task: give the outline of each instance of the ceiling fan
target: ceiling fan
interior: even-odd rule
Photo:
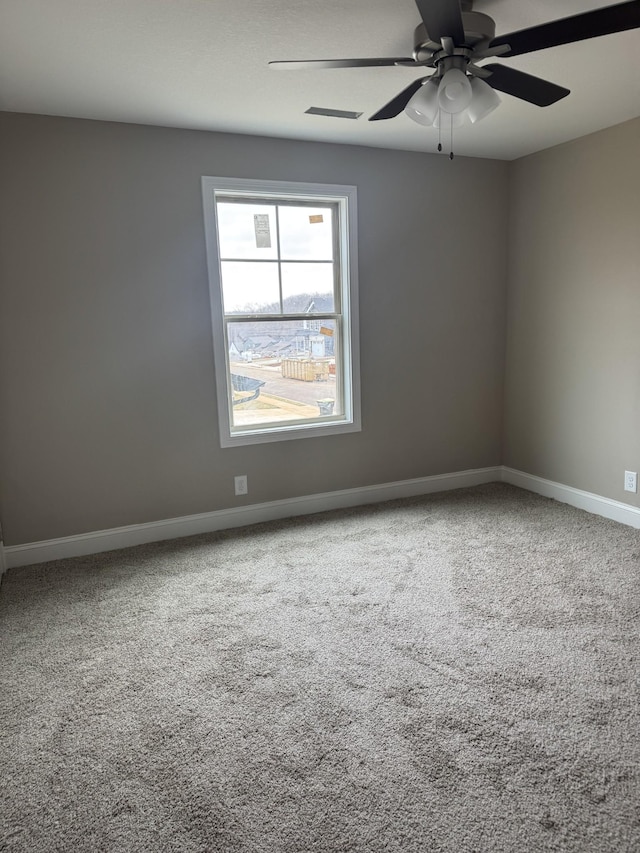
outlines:
[[[495,22],[487,15],[473,11],[473,0],[415,0],[422,21],[415,29],[412,57],[388,57],[353,59],[336,59],[269,62],[270,66],[277,69],[350,68],[393,66],[434,69],[434,73],[416,80],[370,117],[369,121],[390,119],[404,111],[415,121],[423,125],[440,127],[443,118],[449,118],[451,128],[466,121],[476,122],[488,115],[500,102],[495,89],[541,107],[548,106],[569,95],[569,89],[498,63],[478,65],[479,61],[492,57],[510,57],[640,27],[640,0],[631,0],[495,37]]]

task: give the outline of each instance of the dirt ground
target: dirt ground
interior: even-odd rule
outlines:
[[[308,382],[282,377],[280,366],[263,366],[253,363],[231,362],[231,372],[247,376],[266,382],[260,392],[306,404],[316,405],[318,400],[335,399],[336,393],[336,385],[335,376],[331,375],[327,381],[316,381]]]

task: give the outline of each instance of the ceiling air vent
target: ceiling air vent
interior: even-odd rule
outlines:
[[[315,107],[310,107],[304,112],[307,114],[315,115],[351,119],[358,119],[362,114],[362,112],[357,112]]]

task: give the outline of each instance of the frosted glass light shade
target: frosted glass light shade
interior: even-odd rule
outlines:
[[[440,111],[433,123],[433,126],[438,129],[439,128],[446,131],[452,128],[458,128],[463,126],[467,121],[467,111],[455,114]]]
[[[467,113],[472,123],[475,123],[481,120],[498,107],[501,102],[500,98],[493,88],[483,80],[477,77],[472,77],[470,82],[472,93],[472,99],[467,109]]]
[[[439,85],[438,92],[438,100],[440,108],[447,113],[456,114],[462,112],[471,103],[472,93],[471,85],[465,73],[459,69],[455,68],[451,68],[444,74]]]
[[[438,84],[429,80],[420,87],[412,97],[405,108],[405,113],[414,121],[425,126],[432,126],[437,116],[439,107],[438,100]]]

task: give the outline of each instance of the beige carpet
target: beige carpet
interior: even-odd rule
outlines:
[[[9,571],[0,594],[0,851],[150,851],[290,853],[524,853],[530,851],[628,853],[640,851],[639,698],[638,659],[640,532],[501,484],[465,490]]]

